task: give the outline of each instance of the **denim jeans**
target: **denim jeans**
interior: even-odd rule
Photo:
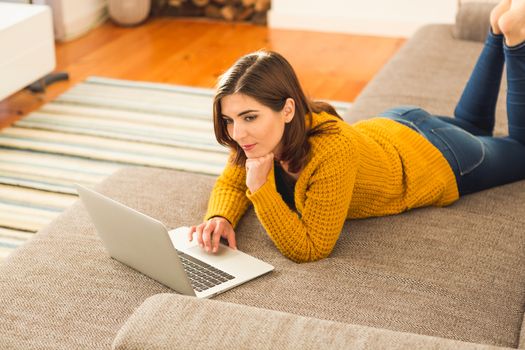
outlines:
[[[455,175],[460,195],[472,193],[516,181],[525,179],[525,43],[511,47],[506,46],[501,35],[495,35],[490,32],[475,67],[454,112],[455,118],[432,115],[420,108],[413,106],[404,106],[393,108],[383,112],[380,116],[392,119],[413,129],[428,139],[443,155],[450,165]],[[495,110],[504,64],[506,64],[508,85],[507,94],[507,112],[509,128],[509,135],[505,137],[492,137],[495,120]]]

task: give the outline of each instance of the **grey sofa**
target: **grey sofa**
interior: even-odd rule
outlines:
[[[347,221],[333,254],[320,262],[296,265],[277,252],[250,208],[237,227],[239,248],[274,265],[275,271],[209,300],[200,300],[179,295],[158,283],[108,258],[82,205],[77,202],[25,245],[13,253],[0,267],[0,349],[198,349],[202,348],[319,349],[403,349],[407,348],[462,349],[525,348],[525,330],[523,323],[525,303],[525,182],[520,182],[465,197],[447,208],[422,208],[397,216]],[[352,121],[372,116],[387,108],[402,104],[419,105],[434,113],[450,115],[481,47],[479,42],[460,40],[475,24],[464,27],[466,22],[477,23],[477,15],[485,21],[488,5],[472,4],[461,9],[456,26],[430,25],[418,31],[362,92],[346,119]],[[215,178],[209,176],[150,168],[128,168],[117,172],[98,186],[99,191],[162,221],[169,227],[192,224],[201,220]],[[498,133],[505,133],[503,105],[499,110]]]

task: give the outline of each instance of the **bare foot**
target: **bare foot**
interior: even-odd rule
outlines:
[[[512,0],[510,9],[501,15],[498,21],[498,25],[501,31],[504,35],[507,46],[514,46],[519,44],[525,41],[525,0]]]
[[[501,30],[498,24],[498,22],[500,18],[504,13],[510,9],[511,5],[511,0],[502,0],[499,4],[494,7],[490,14],[490,22],[492,30],[493,33],[497,35],[502,34]]]

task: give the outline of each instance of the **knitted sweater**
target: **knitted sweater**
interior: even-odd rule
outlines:
[[[278,249],[286,256],[296,262],[314,261],[328,256],[335,245],[346,219],[391,215],[413,208],[432,205],[441,206],[450,204],[459,198],[454,174],[445,158],[427,139],[408,127],[387,118],[374,118],[351,125],[326,113],[313,114],[313,126],[328,120],[335,120],[336,131],[310,137],[311,150],[307,164],[302,170],[296,183],[294,196],[297,212],[291,210],[276,189],[273,167],[269,174],[266,183],[253,194],[246,188],[246,169],[229,163],[217,180],[210,198],[205,220],[215,216],[222,216],[231,222],[234,228],[251,203],[259,220]]]

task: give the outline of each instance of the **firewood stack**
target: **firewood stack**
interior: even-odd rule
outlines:
[[[229,21],[251,21],[252,23],[264,25],[267,23],[267,13],[271,4],[271,0],[166,0],[160,2],[158,12],[165,15],[198,17],[202,16],[215,19],[219,19]]]

